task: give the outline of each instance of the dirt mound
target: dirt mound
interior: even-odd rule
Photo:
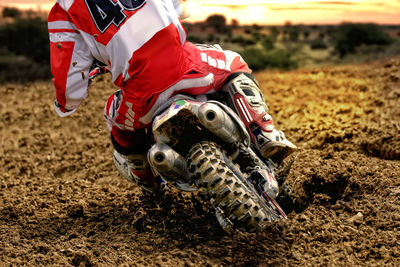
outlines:
[[[51,83],[39,83],[22,86],[8,85],[0,88],[0,262],[16,265],[52,265],[85,266],[110,265],[206,266],[301,265],[383,265],[400,266],[400,160],[400,59],[364,64],[301,70],[290,72],[266,72],[256,75],[264,91],[273,116],[279,128],[285,131],[286,136],[299,146],[298,158],[287,181],[298,197],[287,220],[270,223],[264,231],[252,234],[238,232],[232,236],[226,236],[217,223],[212,208],[202,192],[191,194],[172,191],[163,196],[150,196],[118,175],[112,164],[109,138],[102,114],[104,102],[113,91],[109,76],[98,80],[92,86],[89,98],[75,114],[63,119],[57,117],[52,108],[53,91]]]

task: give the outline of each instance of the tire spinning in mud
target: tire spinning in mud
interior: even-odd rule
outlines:
[[[276,167],[271,163],[264,163],[249,146],[247,131],[233,111],[216,101],[198,102],[186,99],[178,99],[170,102],[155,115],[153,125],[153,133],[157,141],[149,151],[149,159],[154,170],[178,189],[185,191],[194,191],[204,188],[215,209],[217,219],[224,230],[230,234],[235,229],[250,232],[254,232],[263,228],[267,222],[287,217],[275,199],[279,193],[278,183],[275,177]]]
[[[233,223],[235,227],[241,230],[246,230],[252,232],[261,229],[264,225],[265,221],[270,221],[280,218],[279,214],[274,210],[266,206],[262,199],[249,189],[242,181],[240,176],[244,176],[237,167],[233,165],[230,161],[216,145],[215,143],[209,142],[203,142],[193,146],[189,153],[190,163],[190,170],[197,178],[196,182],[200,187],[204,187],[208,195],[223,213],[229,221]]]

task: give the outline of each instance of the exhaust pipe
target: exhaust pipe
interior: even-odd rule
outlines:
[[[209,130],[223,140],[229,143],[239,142],[243,140],[239,126],[233,120],[222,108],[215,104],[211,103],[204,103],[199,107],[198,114],[199,119],[202,124]]]
[[[180,183],[189,181],[187,173],[186,160],[182,156],[167,145],[162,143],[155,143],[151,148],[148,153],[150,162],[154,169],[155,169],[161,174],[167,178]]]

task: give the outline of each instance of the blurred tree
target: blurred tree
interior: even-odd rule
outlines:
[[[21,15],[21,11],[19,9],[11,7],[5,7],[2,12],[2,16],[4,17],[19,18]]]
[[[289,38],[290,32],[291,27],[292,29],[292,25],[291,21],[285,21],[283,28],[284,38],[286,40],[290,39]]]
[[[23,55],[34,60],[35,62],[42,63],[47,63],[50,61],[49,50],[49,40],[47,26],[47,22],[37,17],[33,18],[28,18],[24,19],[22,18],[16,19],[14,23],[5,24],[0,26],[0,40],[2,40],[2,46],[18,55]]]
[[[224,39],[222,40],[226,43],[228,43],[232,42],[231,36],[230,38],[229,36]]]
[[[310,35],[310,31],[308,30],[304,30],[303,33],[303,38],[306,40],[308,40]]]
[[[210,43],[214,43],[216,40],[216,38],[214,34],[209,34],[207,38],[207,42]]]
[[[236,28],[238,28],[240,24],[238,20],[236,19],[232,19],[231,22],[231,27]]]
[[[254,31],[258,31],[262,30],[262,26],[261,26],[257,24],[253,24],[252,27]]]
[[[274,26],[270,28],[270,33],[271,39],[272,37],[274,41],[276,41],[280,33],[278,28]]]
[[[246,62],[253,71],[257,71],[262,70],[266,68],[266,53],[263,49],[255,48],[251,47],[253,48],[246,48],[241,54]]]
[[[264,35],[262,34],[258,31],[253,31],[252,34],[252,38],[257,42],[258,42],[262,39]]]
[[[325,43],[323,39],[318,38],[313,40],[310,43],[310,48],[313,50],[324,50],[328,48],[327,44]]]
[[[46,80],[50,78],[50,64],[39,64],[35,62],[30,58],[23,56],[18,56],[4,48],[0,47],[0,84],[12,82],[27,82],[37,80]]]
[[[247,38],[242,35],[238,35],[231,38],[231,42],[234,43],[239,44],[244,47],[254,45],[257,43],[253,38]]]
[[[198,36],[192,35],[188,35],[187,39],[189,42],[196,43],[204,43],[205,41],[204,39]]]
[[[289,69],[296,68],[299,64],[292,58],[292,54],[289,51],[280,49],[275,49],[270,51],[266,51],[255,47],[251,47],[245,49],[242,54],[242,55],[245,60],[249,65],[252,70],[258,71],[269,68],[274,69]]]
[[[339,54],[342,57],[349,53],[353,53],[358,46],[363,45],[388,45],[394,41],[385,33],[381,27],[375,24],[360,24],[344,23],[339,26],[334,37],[334,45],[335,49]]]
[[[326,34],[329,38],[330,37],[334,34],[334,28],[331,26],[329,26],[326,30]]]
[[[246,26],[244,30],[244,31],[246,34],[250,34],[254,31],[250,28],[252,27]]]
[[[300,34],[300,30],[298,26],[291,26],[289,29],[289,40],[293,42],[297,42],[299,39]]]
[[[272,35],[271,33],[270,35],[264,36],[263,41],[262,39],[261,44],[266,50],[270,50],[274,48],[275,46],[275,40]]]
[[[292,22],[290,21],[285,21],[284,26],[284,27],[289,28],[292,26]]]
[[[211,27],[215,29],[218,33],[221,33],[225,31],[227,27],[226,23],[226,19],[224,15],[216,14],[212,15],[210,15],[206,20],[206,24]]]

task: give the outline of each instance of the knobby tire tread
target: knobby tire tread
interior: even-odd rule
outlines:
[[[240,180],[226,164],[222,153],[215,143],[204,141],[193,146],[189,153],[189,167],[191,172],[195,175],[197,183],[199,187],[204,187],[208,196],[214,199],[217,204],[234,225],[234,227],[244,231],[253,232],[262,229],[266,222],[273,219],[267,210],[264,209],[260,199],[247,189]]]

